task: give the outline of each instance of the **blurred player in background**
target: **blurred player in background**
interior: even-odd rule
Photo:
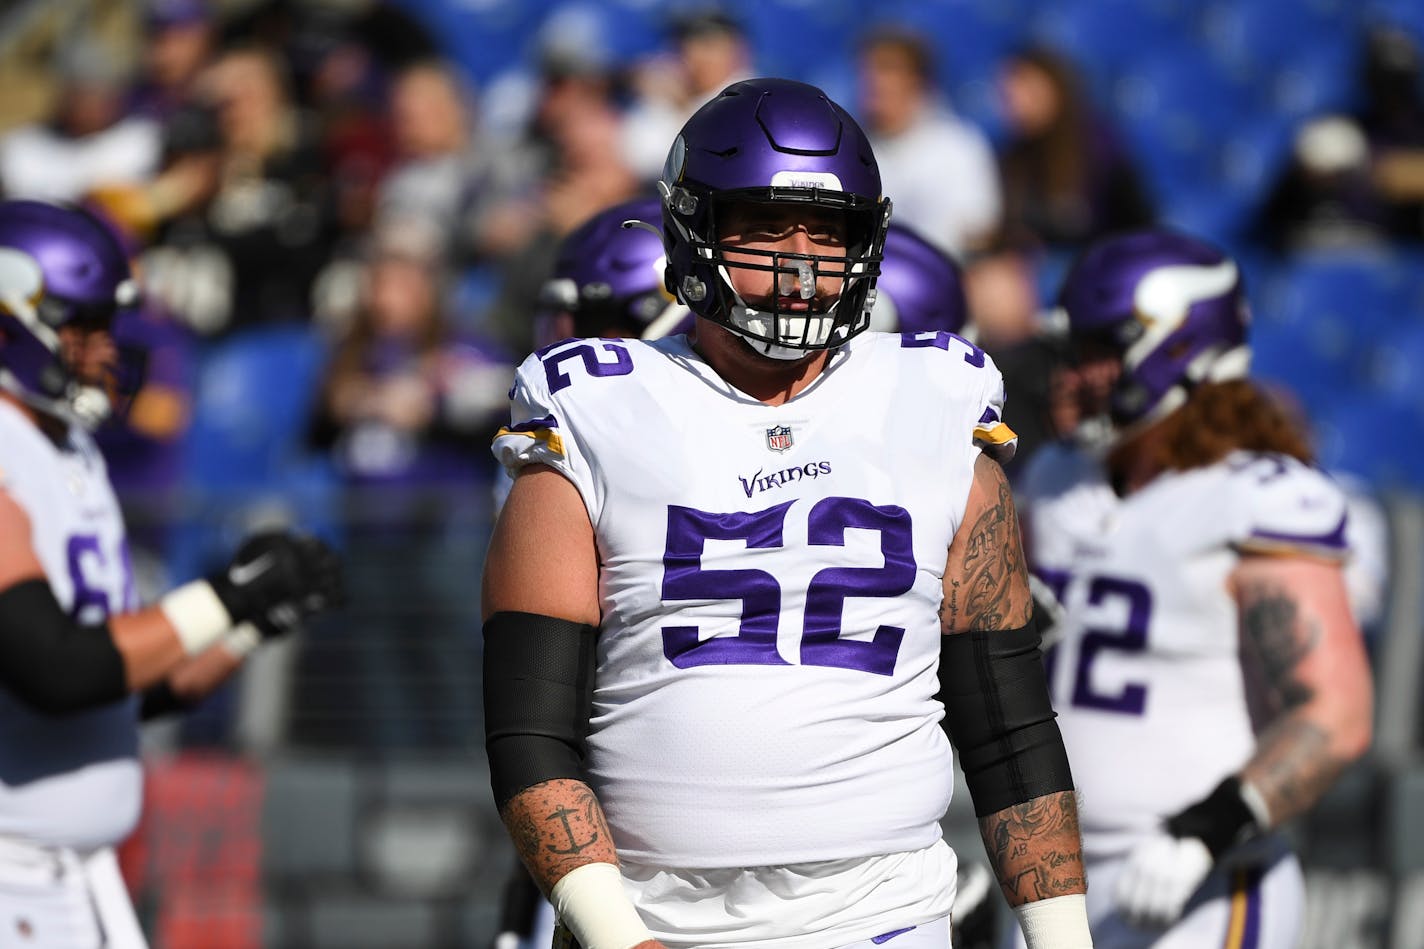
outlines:
[[[1344,494],[1312,463],[1305,437],[1284,410],[1249,379],[1248,311],[1238,268],[1216,249],[1185,235],[1151,229],[1092,244],[1071,270],[1062,289],[1073,361],[1059,390],[1058,419],[1070,440],[1042,449],[1022,481],[1027,546],[1034,570],[1057,594],[1063,610],[1049,664],[1056,708],[1079,782],[1092,930],[1098,949],[1137,947],[1289,947],[1297,945],[1303,906],[1302,871],[1278,828],[1310,808],[1371,741],[1372,685],[1361,637],[1350,611],[1341,565],[1346,553]]]
[[[133,302],[136,293],[124,252],[103,224],[81,211],[30,201],[0,202],[0,722],[0,944],[73,947],[131,947],[144,945],[111,849],[134,828],[142,799],[137,727],[140,714],[157,714],[195,702],[227,678],[262,639],[283,633],[340,597],[339,569],[332,551],[315,539],[284,532],[258,534],[239,549],[227,571],[170,591],[154,607],[139,607],[123,522],[91,431],[114,407],[120,374],[110,328],[116,310]]]
[[[890,210],[867,139],[848,114],[811,85],[764,78],[733,84],[690,119],[672,146],[660,186],[670,282],[698,317],[694,334],[653,341],[571,341],[535,352],[517,373],[512,424],[496,441],[496,454],[518,476],[492,537],[484,581],[486,742],[496,800],[518,851],[574,940],[588,949],[752,944],[790,949],[889,944],[900,949],[947,946],[957,863],[939,828],[953,785],[952,731],[995,871],[1035,949],[1089,947],[1071,776],[1048,702],[1012,500],[993,455],[1012,452],[998,373],[982,352],[949,333],[865,334]]]

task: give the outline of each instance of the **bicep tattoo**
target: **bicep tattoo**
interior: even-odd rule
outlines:
[[[962,539],[957,535],[951,550],[961,550],[961,556],[947,565],[952,574],[946,577],[946,592],[939,611],[942,631],[946,634],[974,629],[993,630],[1017,627],[1027,622],[1032,609],[1017,517],[1009,485],[1001,466],[982,455],[976,463],[976,481],[983,481],[979,489],[989,491],[993,499],[970,524],[961,525]]]
[[[1323,633],[1319,620],[1302,615],[1296,600],[1286,588],[1262,582],[1252,582],[1243,587],[1240,594],[1240,620],[1243,649],[1256,660],[1269,699],[1284,711],[1298,707],[1313,699],[1315,690],[1298,675],[1299,663],[1320,643]]]

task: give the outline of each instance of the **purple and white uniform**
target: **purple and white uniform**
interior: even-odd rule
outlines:
[[[0,943],[25,934],[39,944],[90,949],[140,949],[146,944],[130,905],[112,848],[131,832],[140,814],[142,790],[136,699],[130,697],[102,707],[61,715],[42,714],[0,687]],[[95,623],[138,606],[122,518],[97,446],[85,429],[71,424],[63,449],[49,440],[13,405],[0,399],[0,487],[24,509],[31,523],[31,542],[58,603],[82,623]]]
[[[517,372],[512,423],[495,441],[495,453],[512,472],[527,464],[549,464],[576,485],[587,508],[598,544],[602,613],[587,772],[611,823],[630,895],[653,934],[670,945],[839,946],[947,916],[953,896],[955,863],[938,826],[953,791],[952,756],[936,701],[940,603],[947,550],[962,517],[979,446],[1012,447],[1012,433],[1000,421],[1004,391],[998,371],[983,353],[951,333],[865,334],[842,346],[810,388],[782,406],[769,406],[728,386],[679,335],[656,341],[569,340],[534,353]]]
[[[1168,817],[1206,796],[1224,777],[1243,767],[1256,746],[1250,689],[1242,670],[1238,608],[1227,581],[1243,555],[1261,552],[1345,559],[1346,499],[1327,475],[1288,456],[1237,452],[1211,466],[1163,474],[1124,499],[1114,494],[1097,460],[1073,448],[1052,445],[1036,455],[1020,486],[1027,547],[1034,572],[1054,589],[1065,609],[1056,644],[1046,657],[1055,708],[1080,792],[1079,812],[1089,876],[1089,909],[1098,946],[1168,945],[1160,933],[1111,936],[1111,879],[1122,856]],[[1200,900],[1172,933],[1183,932],[1183,945],[1221,945],[1233,911],[1258,906],[1255,941],[1234,943],[1242,947],[1292,945],[1299,918],[1299,868],[1278,843],[1268,839],[1237,859],[1271,866],[1250,893],[1232,901],[1232,865],[1216,870],[1205,891],[1220,898]],[[1259,906],[1261,887],[1277,889],[1269,934]]]
[[[0,687],[0,836],[45,845],[89,850],[121,841],[133,829],[140,812],[142,776],[138,755],[138,729],[135,702],[131,697],[100,708],[58,716],[38,712]],[[77,425],[70,426],[68,448],[58,448],[13,405],[0,400],[0,485],[25,511],[31,523],[31,540],[58,603],[85,624],[138,607],[128,555],[123,521],[100,454],[90,435]]]

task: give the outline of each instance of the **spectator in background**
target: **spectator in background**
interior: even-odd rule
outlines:
[[[332,450],[340,471],[353,484],[415,485],[461,483],[485,468],[481,447],[497,427],[513,372],[507,357],[487,342],[457,337],[448,325],[443,308],[443,254],[438,233],[413,221],[378,234],[365,266],[362,302],[353,325],[337,346],[322,387],[313,437],[318,446]]]
[[[696,9],[674,20],[671,30],[676,49],[675,59],[653,59],[634,72],[635,101],[627,113],[623,134],[623,152],[626,161],[641,180],[652,181],[660,174],[669,142],[675,138],[684,123],[700,106],[730,84],[750,77],[751,56],[744,28],[735,18],[717,8]]]
[[[974,341],[991,355],[1003,376],[1006,392],[1005,420],[1019,436],[1019,449],[1003,467],[1015,483],[1037,450],[1055,437],[1050,415],[1050,385],[1060,360],[1061,341],[1044,316],[1035,279],[1035,260],[1032,250],[1002,236],[965,264],[965,291],[970,317],[969,331]]]
[[[196,82],[215,54],[216,24],[207,0],[148,0],[144,14],[145,36],[142,46],[143,75],[131,98],[130,109],[136,114],[147,116],[167,124],[192,105]]]
[[[346,549],[352,577],[351,623],[340,643],[312,640],[303,658],[314,679],[299,700],[348,710],[350,718],[311,717],[306,741],[329,745],[390,749],[467,748],[477,737],[478,661],[465,661],[478,620],[477,599],[466,595],[470,578],[478,575],[482,545],[468,543],[472,532],[488,520],[487,492],[470,490],[489,470],[482,450],[498,427],[514,372],[507,356],[484,341],[454,334],[445,318],[439,234],[407,224],[377,236],[366,263],[364,293],[356,322],[334,352],[321,389],[312,430],[312,444],[330,452],[348,488]],[[444,606],[421,617],[418,630],[392,604],[391,589],[401,589],[401,601]],[[338,670],[340,696],[322,695],[323,683],[333,683],[332,670]]]
[[[912,226],[943,251],[957,257],[984,241],[998,226],[1001,209],[999,181],[993,152],[983,133],[956,117],[935,90],[935,68],[931,49],[921,37],[900,28],[884,27],[871,34],[861,45],[859,59],[861,113],[881,168],[884,189],[894,203],[896,219]]]
[[[1045,49],[1027,49],[1010,57],[1001,74],[1000,88],[1010,134],[1000,156],[1007,228],[1028,230],[1047,244],[1071,248],[1107,232],[1143,226],[1152,222],[1154,211],[1127,150],[1102,116],[1096,113],[1082,92],[1075,72],[1064,57]]]
[[[406,219],[422,220],[437,228],[445,237],[448,250],[458,248],[458,237],[472,202],[472,192],[483,172],[474,144],[473,117],[461,82],[449,67],[435,60],[411,65],[397,76],[389,95],[389,115],[396,162],[379,186],[376,202],[376,227],[387,227]]]
[[[161,127],[149,118],[124,115],[128,70],[113,52],[92,38],[76,39],[61,50],[54,65],[59,88],[51,120],[20,127],[0,138],[0,188],[7,197],[69,202],[79,201],[98,185],[144,182],[157,170],[161,152]]]
[[[216,112],[220,146],[216,188],[211,199],[190,214],[171,221],[161,237],[169,245],[204,248],[200,259],[216,271],[209,278],[229,288],[224,308],[212,310],[199,330],[210,333],[252,324],[308,318],[313,280],[330,255],[336,236],[325,169],[314,133],[291,101],[283,63],[271,52],[258,46],[230,49],[203,75],[202,94]]]
[[[1371,178],[1369,144],[1359,126],[1346,116],[1329,115],[1309,120],[1297,130],[1290,159],[1273,186],[1263,206],[1259,223],[1262,239],[1277,251],[1285,252],[1376,245],[1387,239],[1388,211]]]
[[[474,222],[477,251],[502,268],[500,295],[486,315],[486,322],[514,348],[527,353],[532,344],[532,313],[536,310],[543,284],[552,271],[558,244],[564,236],[603,209],[638,195],[639,181],[622,156],[619,146],[622,125],[606,66],[599,57],[582,59],[562,51],[542,57],[540,92],[523,139],[498,157],[487,194],[482,194]]]
[[[1424,239],[1424,92],[1421,88],[1421,52],[1411,34],[1399,29],[1383,28],[1368,34],[1364,59],[1365,106],[1359,115],[1359,123],[1370,145],[1374,163],[1374,182],[1389,211],[1389,226],[1396,235],[1415,240]]]

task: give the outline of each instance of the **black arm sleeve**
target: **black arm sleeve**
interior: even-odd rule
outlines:
[[[139,714],[141,720],[145,722],[172,714],[185,712],[191,709],[195,703],[190,702],[179,696],[165,679],[143,691],[141,697]]]
[[[942,636],[939,697],[946,709],[943,724],[957,750],[978,817],[982,817],[1043,795],[1074,789],[1066,753],[1051,704],[1040,652],[1036,617],[1016,630],[976,631]]]
[[[520,612],[499,612],[484,624],[484,666],[483,670],[486,747],[496,804],[501,808],[520,790],[557,778],[582,780],[592,702],[597,627],[552,617]]]
[[[0,683],[24,702],[47,714],[61,714],[115,702],[128,693],[123,661],[106,626],[79,626],[62,610],[47,582],[39,578],[20,582],[0,592]]]

